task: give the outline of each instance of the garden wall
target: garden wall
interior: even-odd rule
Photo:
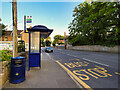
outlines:
[[[116,53],[120,52],[120,49],[119,51],[120,46],[110,47],[103,46],[97,45],[85,45],[83,46],[68,46],[68,49],[77,50],[91,51],[102,52],[107,52]],[[57,46],[57,48],[64,49],[64,46]]]
[[[0,85],[2,88],[4,84],[5,84],[9,77],[9,65],[11,64],[5,61],[3,61],[1,65],[3,65],[1,67],[2,71],[1,69],[0,81]]]

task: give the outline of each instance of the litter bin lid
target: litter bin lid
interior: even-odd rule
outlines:
[[[24,57],[19,56],[17,57],[13,57],[10,59],[18,60],[26,58]]]

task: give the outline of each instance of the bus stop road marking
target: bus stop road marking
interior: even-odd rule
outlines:
[[[80,79],[67,68],[62,64],[58,61],[56,61],[62,68],[74,77],[83,87],[89,90],[93,90],[93,89]]]

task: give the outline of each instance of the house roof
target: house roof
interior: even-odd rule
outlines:
[[[6,30],[5,33],[6,31],[5,35],[12,35],[13,34],[12,30]],[[20,33],[24,30],[17,30],[17,34],[20,35]]]

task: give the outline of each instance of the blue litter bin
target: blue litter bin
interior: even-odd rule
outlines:
[[[11,60],[10,71],[10,83],[16,84],[24,81],[25,79],[25,58],[23,57],[15,57],[13,58],[12,56]]]

